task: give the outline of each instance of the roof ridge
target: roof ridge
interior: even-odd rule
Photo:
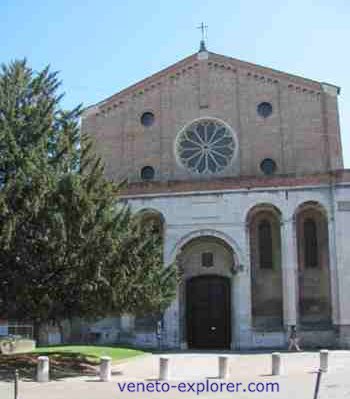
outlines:
[[[237,58],[217,53],[211,52],[208,53],[214,56],[222,57],[233,61],[239,64],[243,64],[251,67],[260,68],[267,71],[268,72],[276,73],[283,76],[295,78],[299,79],[313,83],[319,84],[320,85],[324,83],[331,85],[339,89],[340,87],[332,83],[323,82],[292,73],[283,71],[263,65],[250,62],[249,61],[241,60]]]
[[[176,69],[181,66],[193,60],[198,53],[196,52],[164,68],[159,71],[154,73],[149,76],[142,79],[113,94],[105,99],[86,107],[84,111],[97,106],[102,105],[109,102],[116,97],[126,94],[131,91],[136,89],[140,86],[145,84],[148,81],[154,80],[163,76],[170,72],[171,70]]]

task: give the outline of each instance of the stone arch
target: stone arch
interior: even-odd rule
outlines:
[[[152,208],[144,208],[142,209],[137,211],[134,216],[135,218],[139,218],[141,219],[141,223],[151,224],[151,222],[154,226],[154,231],[159,233],[162,237],[164,237],[166,225],[165,219],[163,215],[159,210]]]
[[[185,243],[181,248],[181,252],[177,255],[177,264],[181,271],[184,279],[186,279],[206,274],[212,274],[225,276],[231,278],[235,272],[238,260],[231,245],[229,245],[226,241],[212,235],[204,235],[193,238]],[[210,259],[207,258],[209,254]]]
[[[329,262],[328,216],[325,207],[317,201],[309,201],[301,204],[297,207],[294,215],[294,219],[297,241],[297,250],[299,285],[299,296],[298,300],[299,310],[299,323],[306,328],[314,328],[326,327],[331,324],[331,292]]]
[[[281,225],[282,215],[280,211],[276,206],[266,203],[256,205],[249,210],[246,216],[247,235],[249,238],[250,256],[251,276],[252,312],[252,321],[254,329],[267,331],[272,330],[281,330],[283,327],[283,300],[282,277],[281,240]]]
[[[304,211],[308,209],[312,209],[317,211],[321,213],[327,220],[328,218],[328,212],[325,206],[325,205],[318,201],[310,200],[311,201],[306,201],[299,203],[294,212],[293,216],[294,222],[295,222],[298,215],[301,211]]]
[[[170,258],[171,262],[175,261],[176,257],[180,254],[182,249],[186,244],[195,239],[201,237],[215,237],[221,240],[232,249],[234,256],[234,261],[237,266],[243,266],[246,264],[246,260],[240,248],[237,243],[232,237],[225,233],[214,229],[201,229],[199,230],[191,231],[180,238],[174,246],[171,251]]]
[[[160,217],[163,223],[165,223],[165,219],[162,213],[158,209],[154,208],[143,208],[136,211],[135,216],[152,215]]]
[[[203,229],[188,233],[179,240],[172,250],[172,258],[176,260],[178,266],[181,271],[181,278],[178,289],[179,311],[179,322],[180,340],[187,346],[200,348],[193,338],[202,329],[208,332],[208,325],[218,327],[217,333],[223,329],[214,323],[220,323],[225,320],[225,340],[218,344],[221,349],[227,348],[234,340],[232,324],[233,326],[235,318],[235,305],[234,298],[235,277],[241,257],[235,252],[238,247],[235,241],[225,233],[210,229]],[[227,304],[222,306],[215,302],[220,298],[221,288],[217,286],[218,281],[225,282]],[[192,310],[193,301],[199,294],[201,303]],[[193,298],[192,293],[197,283],[202,287]],[[193,325],[191,320],[196,320],[197,333],[193,335]],[[204,345],[209,348],[211,340],[201,337],[208,342]],[[210,255],[209,265],[205,260],[205,255]],[[216,292],[219,297],[211,297]],[[215,332],[211,339],[217,338]]]
[[[257,212],[266,211],[268,211],[275,215],[282,223],[282,213],[279,208],[275,205],[270,203],[258,203],[251,207],[246,213],[245,219],[246,221],[247,226],[251,220]]]

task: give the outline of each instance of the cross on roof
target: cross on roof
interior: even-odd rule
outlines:
[[[197,27],[197,29],[201,29],[202,37],[203,42],[205,40],[206,32],[207,28],[209,27],[202,22],[200,25],[200,26]]]
[[[197,28],[197,29],[201,29],[202,38],[200,42],[200,51],[206,51],[205,40],[206,35],[208,26],[206,25],[202,22]]]

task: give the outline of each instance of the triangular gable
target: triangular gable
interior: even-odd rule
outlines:
[[[256,79],[270,79],[276,81],[282,80],[287,81],[290,87],[295,86],[297,90],[301,85],[300,90],[321,90],[321,82],[309,79],[263,66],[251,63],[211,52],[208,52],[207,63],[216,66],[224,68],[230,68],[242,70],[249,76],[253,76]],[[161,79],[167,76],[172,77],[180,73],[185,69],[190,69],[198,66],[200,53],[195,53],[166,68],[116,93],[102,101],[88,107],[83,111],[87,113],[91,110],[104,112],[114,106],[122,105],[125,99],[131,95],[152,89],[160,83]],[[339,94],[340,88],[334,85],[329,85],[335,87]]]

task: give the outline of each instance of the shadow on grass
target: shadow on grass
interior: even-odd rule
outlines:
[[[55,350],[44,350],[48,347],[37,347],[35,352],[23,354],[3,355],[0,354],[0,381],[5,381],[7,382],[14,381],[14,373],[17,368],[20,380],[29,381],[34,381],[36,378],[36,370],[39,356],[48,356],[50,360],[50,380],[58,380],[71,377],[89,377],[98,375],[98,367],[100,360],[100,355],[86,354],[78,351],[66,351],[67,344],[55,345]],[[136,348],[131,346],[118,344],[114,346],[108,345],[97,345],[100,347],[143,350],[146,353],[150,353],[149,349]],[[113,360],[114,365],[115,363],[132,360],[136,355],[134,356],[128,356],[124,358]],[[84,344],[72,344],[68,345],[85,347],[90,345]],[[93,348],[95,345],[91,345]]]
[[[0,355],[0,381],[10,382],[14,380],[14,376],[15,370],[18,370],[20,380],[33,381],[36,377],[36,370],[39,356],[50,356],[50,380],[59,380],[64,378],[82,376],[96,376],[98,371],[97,367],[99,360],[96,356],[95,360],[91,355],[88,358],[80,353],[68,352],[58,352],[42,352],[39,354],[35,353],[6,355]]]

